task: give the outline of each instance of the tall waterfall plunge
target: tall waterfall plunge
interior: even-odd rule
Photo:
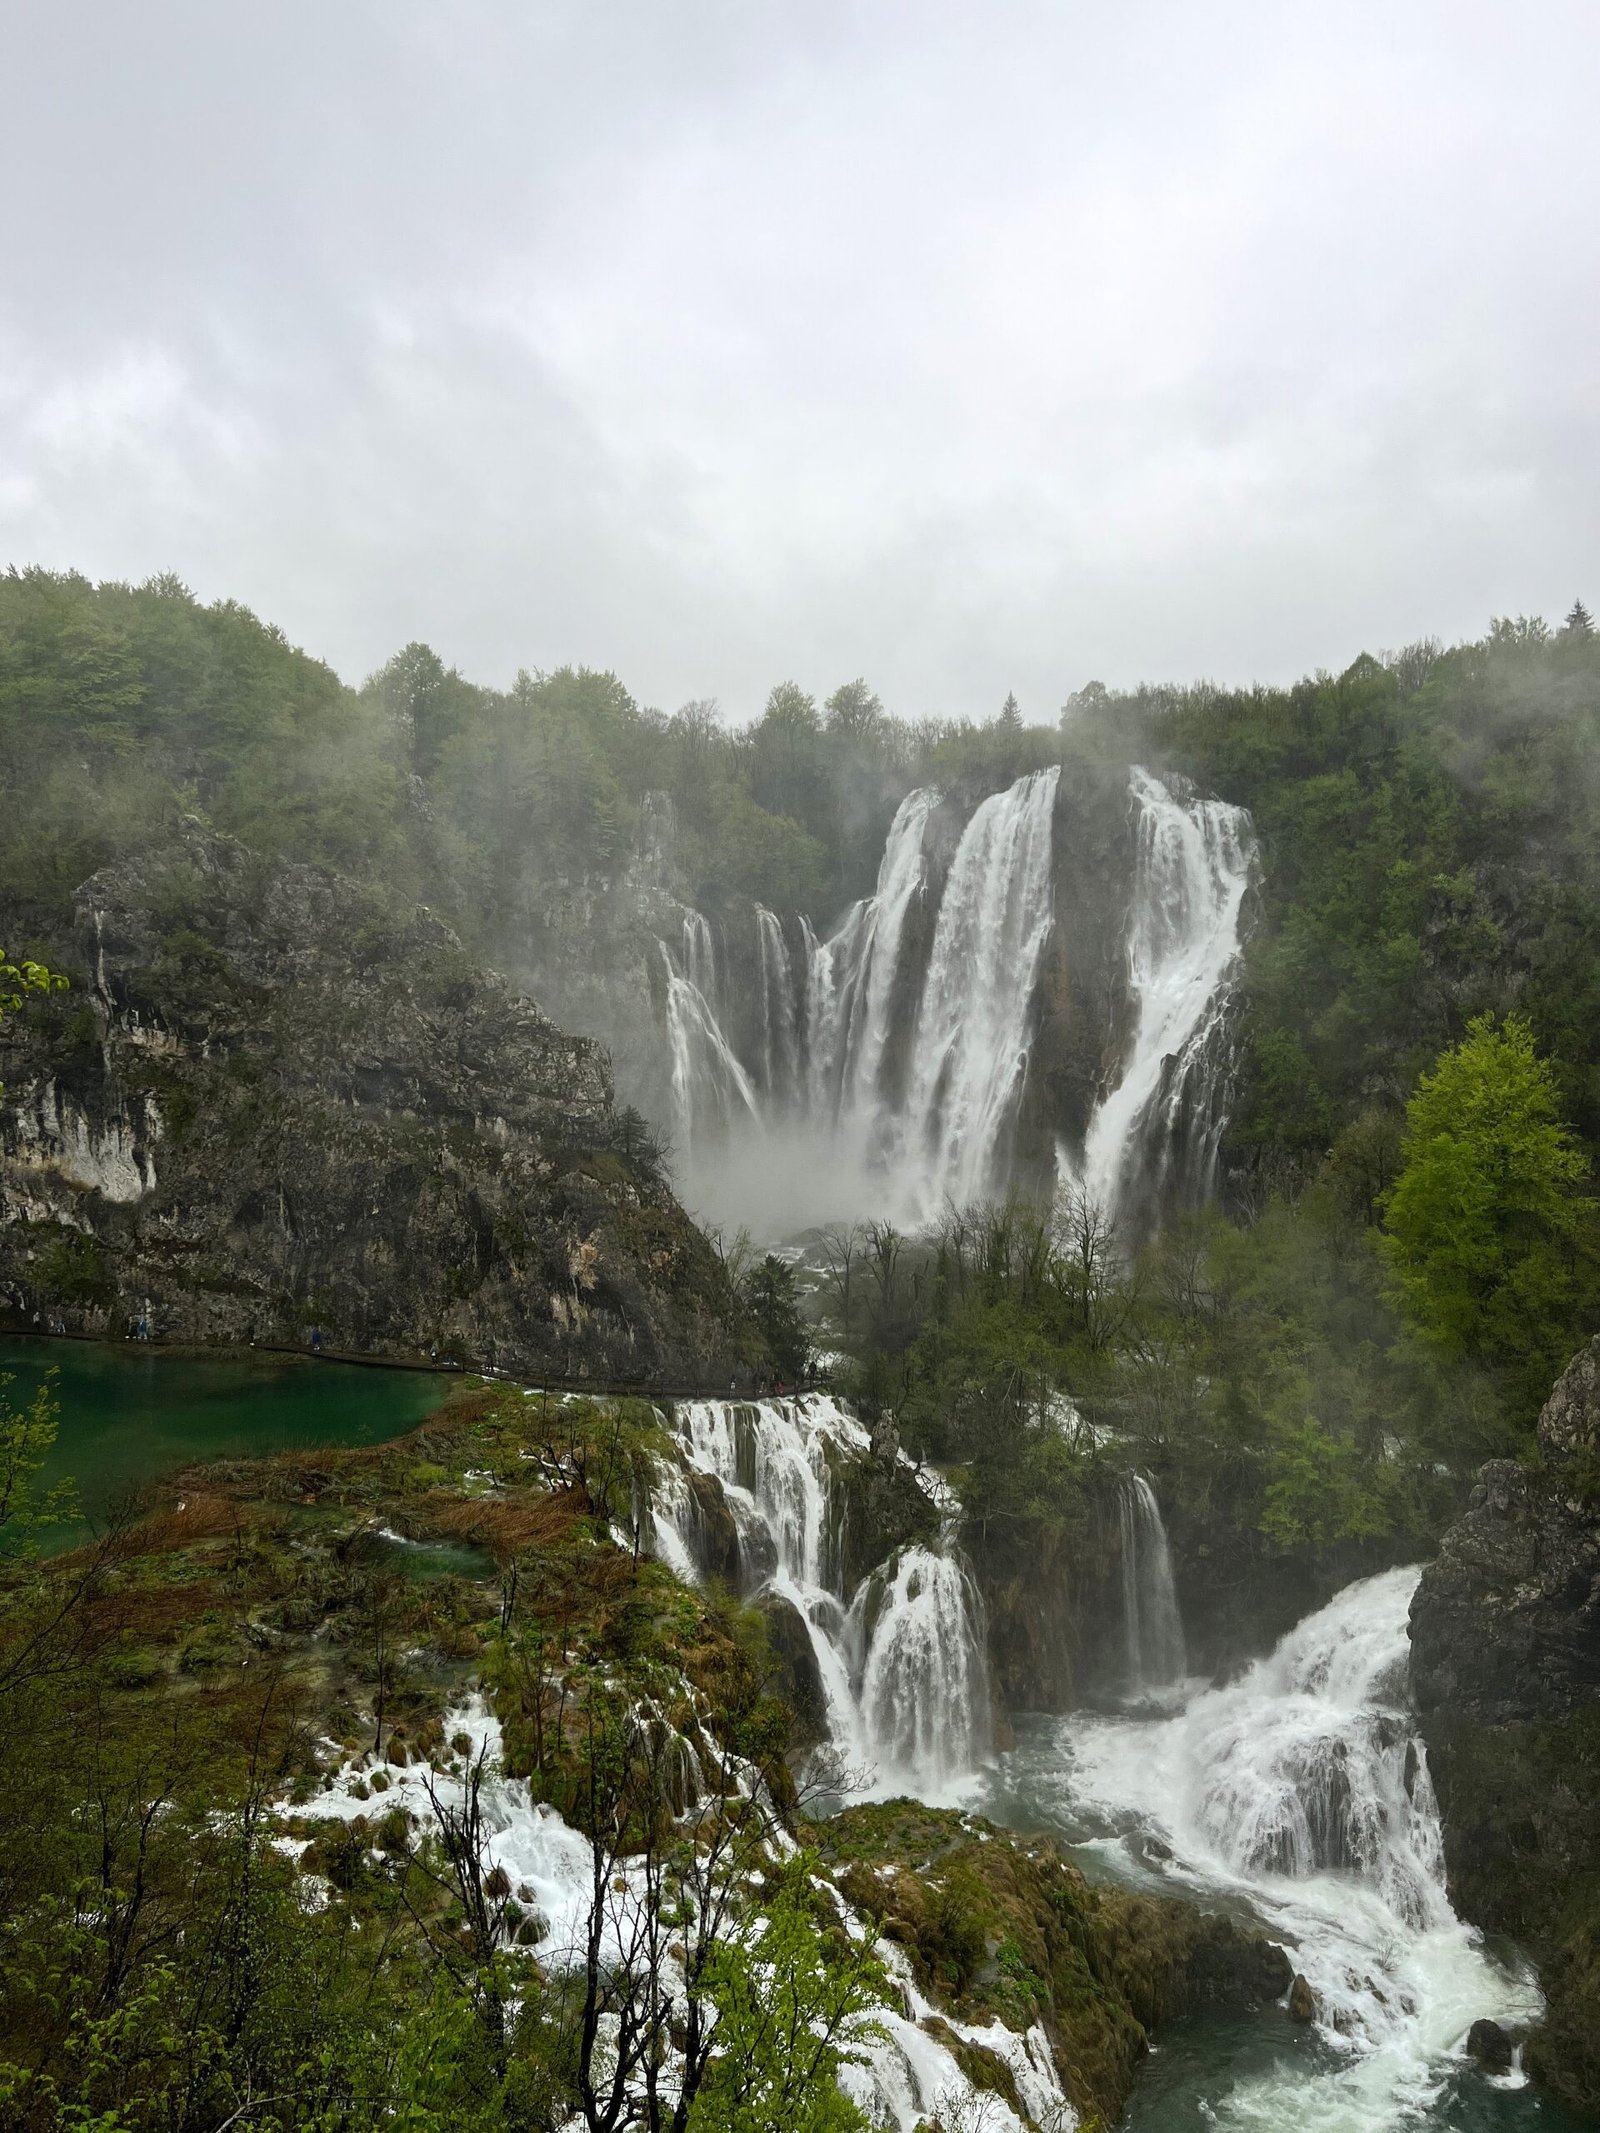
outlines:
[[[708,1568],[706,1506],[695,1480],[707,1481],[737,1530],[737,1578],[743,1587],[794,1609],[809,1638],[832,1741],[882,1792],[909,1789],[925,1798],[971,1773],[990,1749],[991,1719],[982,1605],[965,1564],[953,1545],[901,1547],[847,1595],[841,1573],[840,1522],[844,1512],[832,1479],[837,1465],[866,1454],[870,1441],[855,1418],[824,1395],[786,1400],[682,1402],[675,1412],[683,1463],[662,1462],[651,1517],[655,1552],[682,1575],[696,1578]]]
[[[1248,814],[1225,803],[1200,799],[1178,781],[1168,784],[1137,768],[1130,775],[1137,841],[1136,877],[1127,938],[1128,979],[1136,1019],[1119,1078],[1095,1108],[1086,1136],[1078,1179],[1101,1205],[1116,1210],[1141,1190],[1157,1195],[1179,1169],[1188,1173],[1177,1180],[1197,1199],[1209,1188],[1225,1117],[1226,1079],[1222,1054],[1239,946],[1241,910],[1252,872],[1254,845]]]
[[[910,1228],[932,1221],[944,1207],[1057,1180],[1085,1187],[1114,1212],[1141,1209],[1158,1196],[1202,1197],[1209,1187],[1227,1104],[1229,1003],[1254,846],[1246,815],[1140,769],[1125,784],[1126,835],[1080,855],[1084,798],[1051,767],[988,797],[961,824],[938,793],[920,788],[902,801],[887,836],[875,887],[824,940],[806,922],[757,908],[747,943],[688,911],[678,939],[661,945],[674,1138],[694,1196],[757,1224],[886,1212]],[[1056,1052],[1040,1059],[1041,1033]]]

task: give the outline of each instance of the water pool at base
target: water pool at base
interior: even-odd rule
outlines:
[[[50,1537],[57,1548],[80,1539],[130,1493],[165,1471],[214,1458],[265,1455],[284,1450],[361,1446],[381,1442],[413,1427],[442,1404],[454,1380],[445,1374],[374,1368],[317,1359],[251,1353],[232,1356],[173,1353],[143,1344],[28,1338],[0,1340],[0,1373],[14,1377],[7,1394],[14,1405],[31,1397],[50,1368],[57,1372],[60,1430],[42,1479],[46,1484],[69,1477],[75,1481],[85,1520]]]

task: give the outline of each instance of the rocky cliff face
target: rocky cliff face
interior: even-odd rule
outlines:
[[[1484,1468],[1467,1515],[1448,1533],[1419,1587],[1411,1615],[1413,1674],[1443,1809],[1447,1865],[1455,1906],[1475,1924],[1516,1935],[1538,1958],[1548,2004],[1547,2021],[1529,2044],[1529,2065],[1568,2105],[1600,2120],[1600,1488],[1600,1343],[1599,1338],[1577,1356],[1558,1383],[1540,1418],[1538,1468],[1498,1460]]]
[[[173,846],[104,870],[79,893],[77,982],[45,1011],[7,1024],[0,1056],[0,1298],[13,1315],[61,1317],[72,1330],[121,1332],[144,1314],[158,1340],[304,1342],[315,1325],[327,1346],[384,1355],[439,1354],[521,1371],[644,1381],[699,1380],[732,1372],[734,1303],[717,1257],[672,1197],[639,1120],[614,1108],[607,1057],[469,962],[452,932],[424,911],[396,916],[352,883],[307,867],[268,867],[235,844],[193,830]]]

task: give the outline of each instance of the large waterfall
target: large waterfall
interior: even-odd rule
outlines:
[[[1085,1140],[1081,1182],[1101,1205],[1114,1210],[1136,1192],[1159,1193],[1176,1165],[1188,1164],[1187,1185],[1196,1198],[1209,1187],[1224,1118],[1218,1049],[1223,1040],[1239,943],[1240,913],[1251,875],[1253,840],[1246,813],[1135,769],[1130,775],[1137,836],[1136,876],[1127,943],[1128,978],[1136,1019],[1119,1077],[1095,1108]]]
[[[1004,1184],[1008,1136],[1020,1102],[1028,1062],[1038,976],[1052,921],[1051,823],[1059,772],[1053,769],[1026,778],[978,806],[961,840],[944,892],[914,1031],[911,1079],[897,1154],[917,1180],[922,1212],[931,1214],[947,1199],[961,1206]]]
[[[662,1462],[651,1517],[656,1552],[681,1574],[697,1577],[708,1565],[706,1510],[694,1479],[710,1480],[738,1532],[736,1576],[743,1587],[794,1607],[807,1632],[826,1704],[829,1734],[848,1762],[882,1792],[908,1788],[925,1797],[970,1774],[990,1747],[991,1719],[981,1604],[963,1560],[952,1544],[902,1547],[846,1595],[840,1565],[842,1507],[832,1479],[837,1465],[866,1455],[870,1442],[857,1420],[828,1397],[814,1394],[788,1400],[683,1402],[674,1410],[683,1463]]]
[[[1449,2102],[1467,2029],[1479,2015],[1524,2024],[1538,2012],[1538,1992],[1525,1971],[1505,1968],[1453,1914],[1444,1884],[1440,1819],[1423,1744],[1408,1709],[1408,1610],[1419,1572],[1402,1568],[1349,1586],[1231,1685],[1202,1693],[1173,1717],[1078,1715],[1043,1726],[1008,1759],[998,1804],[1035,1827],[1041,1818],[1095,1844],[1100,1857],[1133,1877],[1253,1911],[1287,1947],[1315,2002],[1314,2050],[1296,2043],[1288,2025],[1261,2029],[1247,2067],[1217,2061],[1212,2088],[1197,2094],[1195,2067],[1187,2068],[1182,2122],[1229,2128],[1380,2129],[1464,2124]],[[1164,2125],[1158,2069],[1129,2123]]]
[[[1052,766],[982,800],[962,824],[938,793],[920,788],[903,799],[886,838],[874,893],[853,906],[829,937],[758,906],[746,944],[687,911],[677,938],[660,947],[674,1137],[693,1192],[715,1204],[729,1176],[760,1176],[751,1214],[783,1206],[797,1226],[834,1215],[885,1213],[911,1227],[933,1220],[945,1205],[1001,1196],[1016,1182],[1045,1188],[1052,1171],[1117,1212],[1174,1192],[1199,1197],[1208,1189],[1226,1109],[1228,1013],[1254,845],[1244,812],[1138,768],[1128,773],[1126,854],[1109,881],[1100,867],[1091,900],[1115,931],[1099,959],[1120,970],[1113,999],[1078,1007],[1071,1037],[1080,1085],[1067,1102],[1078,1123],[1051,1117],[1062,1101],[1035,1069],[1050,963],[1064,920],[1083,921],[1060,906],[1074,878],[1058,846],[1063,772]]]

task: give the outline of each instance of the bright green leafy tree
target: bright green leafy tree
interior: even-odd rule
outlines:
[[[21,1007],[26,994],[65,989],[68,982],[64,976],[53,972],[41,962],[25,958],[13,963],[4,949],[0,949],[0,1021]],[[5,1084],[0,1082],[0,1094]]]
[[[836,2084],[841,2066],[862,2060],[862,2046],[875,2032],[870,2010],[884,1999],[887,1980],[871,1946],[828,1937],[811,1881],[816,1859],[801,1851],[777,1871],[765,1900],[763,1922],[753,1941],[724,1941],[713,1954],[707,1982],[717,2009],[715,2056],[689,2117],[690,2133],[865,2133],[867,2120]]]
[[[1423,1076],[1410,1102],[1399,1173],[1385,1201],[1386,1252],[1403,1310],[1426,1339],[1447,1355],[1504,1367],[1535,1390],[1547,1383],[1584,1329],[1583,1312],[1594,1296],[1593,1202],[1582,1193],[1589,1161],[1562,1117],[1552,1066],[1538,1055],[1529,1024],[1513,1015],[1500,1026],[1487,1014],[1470,1023],[1466,1037]]]
[[[41,1491],[37,1479],[56,1441],[60,1410],[55,1394],[55,1374],[52,1370],[27,1405],[15,1405],[6,1391],[14,1381],[10,1374],[0,1374],[0,1564],[35,1554],[41,1530],[72,1519],[77,1513],[76,1493],[69,1482]]]

